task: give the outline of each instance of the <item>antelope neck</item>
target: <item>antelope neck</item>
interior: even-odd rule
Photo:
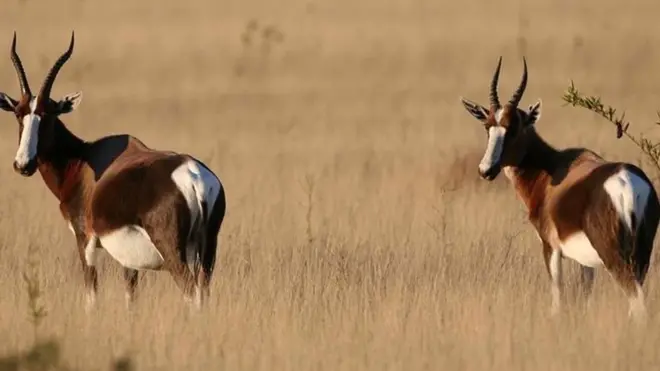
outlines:
[[[45,156],[39,156],[39,170],[46,185],[60,202],[64,202],[79,179],[79,172],[83,164],[87,145],[84,141],[69,131],[59,119],[55,119],[53,131],[53,141],[54,145],[49,153]]]
[[[533,213],[536,206],[534,200],[541,200],[545,194],[546,187],[552,176],[559,167],[559,160],[560,152],[543,140],[533,128],[531,128],[532,132],[528,133],[526,154],[517,166],[510,166],[504,171],[512,183],[517,194],[525,204],[530,212]]]
[[[554,148],[541,138],[534,128],[530,128],[531,132],[528,133],[526,153],[519,165],[515,167],[518,171],[524,172],[537,171],[542,171],[551,174],[557,169],[557,158],[560,152]]]

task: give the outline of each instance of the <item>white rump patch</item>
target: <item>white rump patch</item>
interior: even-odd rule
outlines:
[[[142,227],[134,225],[130,225],[122,227],[104,235],[98,237],[103,248],[118,262],[125,267],[138,270],[156,270],[161,268],[164,262],[164,259],[153,243],[150,237]]]
[[[590,267],[594,268],[603,265],[602,260],[586,235],[582,230],[573,234],[560,243],[561,249],[563,255],[572,259],[584,266]]]
[[[36,156],[37,152],[38,137],[41,118],[33,113],[35,109],[36,99],[33,99],[30,105],[31,112],[23,117],[23,129],[21,135],[21,137],[15,159],[16,164],[20,167],[24,167]]]
[[[647,201],[651,190],[649,184],[640,177],[627,169],[622,169],[609,177],[604,184],[604,188],[612,200],[614,206],[622,221],[624,221],[632,232],[632,216],[634,212],[637,226],[642,220]]]
[[[214,205],[222,186],[218,178],[204,166],[198,162],[192,159],[183,163],[173,171],[171,177],[186,200],[189,209],[191,213],[191,227],[196,220],[202,216],[202,201],[205,201],[207,205],[207,213],[204,217],[208,218]]]
[[[492,126],[489,130],[489,136],[486,151],[479,165],[479,169],[481,172],[485,172],[489,170],[492,166],[500,161],[501,154],[502,154],[504,138],[505,138],[506,130],[504,127],[496,126]]]

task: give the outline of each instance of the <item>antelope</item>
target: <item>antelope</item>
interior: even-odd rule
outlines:
[[[528,75],[526,59],[522,57],[524,67],[521,82],[509,101],[504,106],[500,103],[497,90],[502,60],[501,56],[490,84],[489,108],[461,97],[462,104],[469,113],[483,124],[488,136],[486,149],[478,168],[479,176],[488,181],[494,180],[502,169],[528,212],[528,220],[533,226],[542,245],[545,266],[551,280],[552,303],[550,309],[552,318],[560,312],[562,291],[562,260],[568,257],[581,265],[582,291],[588,302],[591,294],[595,268],[604,267],[629,299],[628,317],[643,322],[647,316],[642,287],[648,268],[660,215],[660,204],[652,183],[641,169],[631,163],[607,161],[591,150],[584,148],[557,149],[545,141],[534,128],[541,115],[541,99],[524,111],[518,107],[526,88]]]
[[[68,50],[59,57],[48,73],[37,96],[32,94],[25,71],[16,49],[16,32],[11,47],[11,59],[17,74],[21,93],[20,99],[16,100],[4,93],[0,93],[0,109],[14,113],[19,125],[18,147],[13,164],[14,171],[25,177],[30,177],[39,171],[47,187],[58,200],[60,212],[75,237],[83,272],[85,292],[85,308],[87,312],[95,306],[97,292],[97,251],[104,248],[123,268],[126,302],[129,309],[134,299],[139,271],[169,271],[176,284],[182,291],[186,303],[194,303],[198,310],[209,295],[209,285],[214,269],[218,238],[226,207],[224,189],[218,177],[204,164],[190,155],[148,148],[141,140],[126,134],[106,136],[94,141],[86,141],[73,134],[60,119],[60,115],[70,113],[78,107],[82,98],[82,91],[67,95],[59,100],[51,100],[51,90],[59,71],[72,54],[74,45],[73,31]]]

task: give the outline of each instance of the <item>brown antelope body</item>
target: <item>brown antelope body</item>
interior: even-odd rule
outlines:
[[[71,94],[56,102],[50,98],[51,89],[59,70],[72,54],[75,37],[72,33],[69,49],[56,61],[46,78],[39,93],[35,97],[31,92],[23,66],[16,52],[16,33],[12,42],[11,57],[18,76],[21,92],[20,101],[0,92],[0,108],[15,114],[19,124],[19,145],[13,166],[15,171],[28,178],[39,170],[46,185],[60,202],[60,211],[75,236],[84,275],[88,308],[92,308],[95,302],[97,288],[96,253],[98,248],[103,248],[124,267],[127,304],[133,301],[139,270],[168,270],[189,301],[195,292],[195,301],[198,307],[206,297],[215,262],[218,235],[225,213],[225,195],[221,182],[203,163],[189,155],[150,149],[139,140],[129,135],[109,136],[90,142],[80,139],[68,130],[58,116],[74,110],[81,101],[81,92]]]
[[[541,110],[541,101],[525,110],[518,108],[527,83],[527,67],[525,59],[522,82],[509,102],[503,106],[499,102],[497,87],[501,65],[500,57],[490,88],[490,107],[488,108],[462,98],[462,103],[471,115],[483,123],[488,135],[488,145],[479,167],[479,173],[484,179],[493,180],[503,169],[528,211],[528,217],[542,243],[544,260],[552,283],[552,314],[559,313],[562,290],[562,258],[569,257],[581,265],[584,294],[588,298],[591,293],[595,267],[604,266],[629,298],[629,314],[637,319],[645,319],[646,312],[642,287],[648,268],[660,215],[660,205],[653,185],[641,169],[629,163],[609,162],[586,148],[556,149],[541,138],[535,129]]]

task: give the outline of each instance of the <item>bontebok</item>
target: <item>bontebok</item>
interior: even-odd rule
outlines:
[[[59,116],[73,111],[81,101],[81,92],[68,95],[60,100],[51,100],[51,90],[59,70],[72,54],[74,43],[73,32],[68,50],[58,59],[50,70],[37,95],[33,95],[20,59],[16,51],[16,33],[11,48],[11,59],[16,70],[21,91],[20,99],[16,100],[0,92],[0,109],[14,113],[19,125],[19,145],[13,164],[15,172],[28,177],[39,171],[46,185],[60,202],[60,211],[75,236],[84,275],[88,308],[94,304],[97,290],[97,274],[95,266],[97,248],[103,248],[124,267],[127,303],[133,300],[139,270],[168,270],[188,300],[194,297],[198,307],[207,295],[215,261],[218,235],[225,212],[225,195],[221,183],[214,173],[198,160],[189,155],[151,149],[135,137],[128,135],[115,135],[88,142],[77,137],[66,128]]]
[[[645,319],[646,312],[642,287],[648,268],[659,219],[660,205],[652,184],[642,170],[629,163],[609,162],[593,152],[585,148],[555,149],[541,138],[535,129],[541,113],[541,101],[524,110],[518,108],[527,84],[527,64],[523,57],[524,70],[521,83],[509,101],[503,107],[499,100],[497,88],[501,65],[501,56],[490,85],[490,108],[485,107],[465,99],[460,99],[468,112],[482,123],[488,135],[486,151],[478,167],[479,173],[484,179],[493,180],[503,169],[528,211],[528,216],[542,243],[545,262],[552,284],[552,314],[557,313],[560,308],[562,281],[561,261],[563,257],[571,258],[581,264],[584,293],[588,298],[591,292],[595,267],[602,266],[614,277],[629,299],[629,314],[638,319]]]

